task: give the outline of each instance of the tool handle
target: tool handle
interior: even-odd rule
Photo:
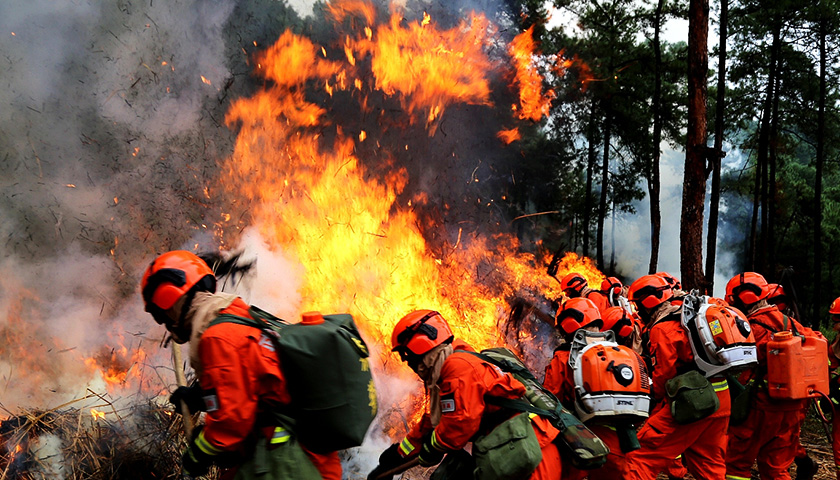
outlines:
[[[174,342],[172,343],[173,363],[176,379],[177,386],[186,386],[186,381],[181,354],[180,345]],[[185,401],[181,400],[179,403],[186,436],[188,440],[192,439],[193,424],[192,423],[192,417]]]
[[[393,468],[390,470],[380,473],[376,478],[376,480],[386,478],[390,478],[390,476],[396,475],[402,473],[407,470],[419,464],[419,456],[417,456],[405,463]]]

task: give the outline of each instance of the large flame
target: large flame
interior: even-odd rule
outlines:
[[[259,57],[259,73],[272,82],[265,90],[233,103],[225,122],[239,131],[234,154],[224,162],[225,175],[220,183],[245,208],[271,246],[294,255],[305,269],[302,310],[347,311],[355,316],[368,341],[380,347],[384,365],[398,365],[389,348],[392,328],[404,314],[419,308],[437,309],[449,320],[456,336],[481,349],[503,343],[498,324],[506,318],[509,302],[523,288],[553,299],[560,298],[559,284],[546,275],[547,255],[524,253],[513,235],[484,236],[471,232],[438,232],[442,245],[429,246],[415,208],[431,201],[422,193],[407,201],[401,197],[409,180],[407,170],[399,165],[400,150],[376,152],[390,167],[370,170],[355,151],[370,132],[344,132],[340,119],[308,97],[306,86],[331,96],[336,89],[355,89],[361,108],[368,108],[362,89],[396,97],[409,116],[421,111],[428,135],[435,135],[435,122],[451,104],[488,104],[488,77],[494,67],[485,52],[492,27],[484,17],[474,14],[451,30],[438,29],[433,19],[405,21],[395,13],[386,25],[375,25],[376,12],[365,2],[349,1],[330,4],[328,11],[337,24],[352,23],[357,31],[344,37],[341,54],[330,59],[326,49],[301,36],[287,32]],[[525,101],[540,92],[541,79],[530,69],[530,77],[521,79],[524,118],[544,115],[548,104]],[[603,276],[585,259],[578,259],[588,279],[599,282]],[[575,268],[575,260],[569,257],[563,268]],[[325,147],[326,125],[334,125]],[[520,47],[533,52],[532,42]],[[369,58],[366,68],[360,61]]]

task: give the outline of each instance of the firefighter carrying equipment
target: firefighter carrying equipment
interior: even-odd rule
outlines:
[[[530,415],[537,415],[526,413],[519,413],[496,426],[490,433],[475,440],[473,444],[473,450],[476,467],[474,473],[474,477],[479,480],[523,480],[528,478],[536,469],[543,459],[540,445],[530,421]]]
[[[181,250],[175,250],[159,255],[147,268],[141,280],[141,291],[144,302],[145,310],[150,313],[158,324],[164,324],[168,327],[174,327],[175,320],[170,318],[166,311],[172,307],[182,297],[188,295],[188,300],[198,290],[215,292],[216,286],[216,279],[213,272],[203,260],[192,252]]]
[[[310,451],[317,453],[326,453],[361,445],[365,435],[377,412],[377,399],[368,358],[369,352],[350,314],[322,315],[323,322],[310,321],[291,324],[251,305],[249,312],[255,319],[229,314],[219,315],[210,325],[228,322],[250,326],[260,329],[278,353],[282,370],[287,380],[291,404],[271,411],[273,419],[289,428]]]
[[[639,310],[645,309],[650,311],[668,300],[674,296],[673,290],[669,283],[661,276],[652,274],[643,276],[632,283],[628,291],[628,298],[630,302],[634,303]]]
[[[554,442],[562,453],[578,469],[592,469],[600,467],[606,462],[609,449],[604,442],[591,431],[576,417],[562,406],[558,399],[542,385],[515,354],[507,348],[497,347],[483,350],[479,353],[470,351],[464,352],[474,355],[508,373],[525,386],[526,391],[523,400],[516,400],[493,397],[487,397],[487,402],[515,411],[533,413],[548,419],[560,432]]]
[[[705,376],[696,370],[691,370],[667,381],[665,385],[666,394],[669,398],[672,417],[677,424],[689,424],[705,418],[716,412],[721,405],[714,387]]]
[[[749,322],[738,310],[710,301],[709,297],[689,294],[684,297],[681,318],[681,322],[688,334],[692,351],[696,365],[707,378],[717,375],[723,372],[740,370],[754,367],[758,362],[755,341]]]
[[[795,400],[816,397],[829,391],[829,375],[827,358],[828,352],[827,342],[823,337],[799,335],[789,331],[775,332],[767,345],[767,373],[766,377],[768,392],[771,397],[777,399]]]
[[[644,362],[640,356],[630,348],[615,343],[613,331],[595,332],[580,330],[575,333],[572,343],[569,364],[573,372],[575,387],[575,409],[582,422],[602,419],[610,423],[618,422],[637,423],[648,417],[650,406],[650,380]]]

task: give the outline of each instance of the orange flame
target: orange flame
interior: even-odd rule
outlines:
[[[529,119],[535,122],[548,115],[552,100],[556,95],[551,89],[543,93],[542,84],[543,78],[538,72],[534,65],[535,51],[535,42],[533,38],[533,26],[515,37],[509,48],[516,70],[516,80],[520,87],[520,103],[521,109],[518,116],[522,119]]]
[[[513,142],[521,139],[521,135],[517,127],[512,129],[502,130],[497,133],[497,137],[502,140],[505,144],[509,144]]]
[[[524,253],[513,235],[485,237],[475,233],[437,233],[440,244],[428,245],[417,210],[430,202],[427,192],[420,192],[410,201],[399,199],[408,182],[408,170],[396,165],[403,146],[393,151],[377,150],[390,167],[370,171],[355,150],[364,137],[348,134],[327,109],[306,99],[303,87],[347,89],[358,78],[364,80],[361,68],[367,63],[375,80],[365,86],[399,98],[406,113],[424,112],[429,137],[435,135],[435,122],[450,104],[490,104],[487,75],[493,66],[482,49],[492,30],[486,18],[475,14],[452,30],[438,30],[433,23],[407,22],[395,14],[386,26],[374,26],[375,12],[365,1],[331,2],[326,10],[337,23],[360,16],[372,33],[344,37],[336,61],[309,40],[287,31],[260,56],[260,74],[271,81],[267,89],[233,102],[225,121],[239,130],[233,154],[223,162],[224,175],[219,183],[234,199],[233,208],[247,210],[251,220],[271,247],[296,258],[305,273],[299,292],[304,300],[301,310],[346,311],[353,314],[373,350],[381,352],[380,363],[391,372],[409,373],[390,351],[390,335],[398,319],[416,308],[438,309],[451,325],[456,336],[479,349],[502,344],[499,325],[507,316],[508,303],[523,288],[555,299],[562,295],[557,284],[546,274],[547,254]],[[330,145],[323,145],[325,126],[334,123]]]

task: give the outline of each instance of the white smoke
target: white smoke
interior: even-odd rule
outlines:
[[[680,227],[685,155],[683,151],[676,151],[670,148],[663,148],[660,166],[660,177],[661,185],[660,198],[661,218],[660,249],[657,271],[667,271],[680,278]],[[615,245],[616,263],[620,270],[632,279],[648,274],[651,238],[650,217],[650,201],[646,194],[645,198],[633,204],[636,210],[635,214],[618,214],[613,233],[610,218],[605,221],[605,259],[610,259],[612,235],[616,235]],[[733,253],[722,248],[720,242],[724,229],[729,226],[724,222],[719,222],[719,228],[715,267],[714,296],[722,297],[725,292],[725,286],[740,264],[735,259]],[[708,181],[706,201],[704,209],[704,234],[702,239],[696,239],[703,244],[704,263],[706,252],[706,237],[708,233],[709,198],[712,181]],[[731,158],[724,162],[723,171],[734,168],[740,157],[739,152],[732,152]],[[721,218],[725,214],[727,205],[723,200],[720,209]]]

